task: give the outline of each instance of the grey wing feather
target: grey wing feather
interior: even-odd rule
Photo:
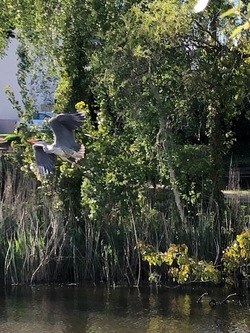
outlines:
[[[39,146],[33,145],[33,147],[35,154],[36,163],[39,175],[43,177],[45,177],[49,174],[52,173],[54,164],[55,164],[56,158],[57,157],[53,154],[49,154],[45,153],[42,146]]]
[[[77,128],[81,126],[83,124],[85,117],[83,113],[68,113],[64,114],[60,114],[50,120],[49,122],[55,135],[55,142],[56,146],[61,146],[71,148],[78,148],[79,150],[80,145],[76,144],[74,135],[73,131]]]

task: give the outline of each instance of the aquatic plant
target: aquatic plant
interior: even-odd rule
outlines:
[[[181,245],[171,244],[165,252],[156,251],[152,246],[149,246],[140,241],[139,241],[137,245],[139,249],[143,259],[149,263],[150,270],[149,275],[149,280],[155,282],[154,278],[151,278],[156,276],[155,271],[157,266],[167,265],[168,277],[168,282],[176,282],[179,284],[195,282],[211,282],[216,284],[221,281],[221,274],[219,270],[214,266],[212,262],[207,262],[203,260],[194,259],[188,255],[188,247],[184,244]]]

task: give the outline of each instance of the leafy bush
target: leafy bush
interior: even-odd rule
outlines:
[[[216,283],[220,283],[220,272],[214,267],[212,263],[209,263],[203,260],[197,260],[193,258],[188,256],[188,248],[185,244],[179,245],[174,244],[170,244],[169,248],[164,252],[157,251],[151,246],[146,245],[142,242],[138,242],[137,246],[138,246],[140,252],[143,260],[148,262],[150,266],[150,271],[152,266],[161,266],[164,262],[168,268],[169,279],[180,284],[191,282],[204,282],[204,281]],[[149,278],[151,280],[151,276],[156,274],[151,272]]]
[[[227,247],[223,255],[222,260],[223,261],[225,278],[227,283],[231,284],[236,283],[237,279],[241,279],[250,280],[250,273],[249,269],[250,265],[250,230],[246,230],[246,231],[237,236],[235,241],[231,244],[233,245]]]

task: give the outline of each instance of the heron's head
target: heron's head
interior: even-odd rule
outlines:
[[[32,138],[27,140],[28,142],[33,144],[33,145],[46,147],[47,145],[47,143],[40,139]]]
[[[41,142],[43,142],[41,139],[33,138],[29,139],[27,139],[27,142],[29,142],[33,144]]]

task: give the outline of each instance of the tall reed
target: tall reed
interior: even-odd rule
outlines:
[[[4,281],[6,284],[11,283],[24,283],[36,281],[49,281],[56,277],[59,263],[62,259],[64,246],[67,234],[68,221],[65,221],[65,215],[62,208],[58,204],[58,199],[54,196],[49,197],[43,194],[39,189],[38,182],[33,178],[19,170],[16,164],[9,161],[8,158],[1,157],[1,175],[0,220],[1,254],[3,256],[4,268]]]
[[[187,213],[187,222],[189,233],[183,230],[171,191],[163,189],[153,190],[145,186],[141,193],[140,199],[137,203],[131,199],[126,203],[127,211],[121,207],[125,204],[117,198],[107,206],[102,207],[98,219],[91,219],[87,211],[71,198],[67,198],[67,205],[60,197],[60,190],[54,184],[42,185],[33,177],[21,171],[16,161],[7,156],[2,156],[0,160],[0,259],[1,269],[0,276],[5,284],[35,283],[48,282],[80,282],[86,280],[94,282],[104,281],[110,285],[121,283],[136,285],[148,278],[149,271],[146,263],[142,261],[136,246],[139,239],[161,251],[165,251],[171,243],[184,243],[188,245],[190,254],[199,258],[216,260],[216,256],[220,255],[222,249],[217,247],[213,213],[200,202],[197,217]],[[226,207],[225,219],[222,231],[224,248],[228,245],[239,232],[249,225],[249,205],[231,201]],[[160,274],[164,274],[164,268],[158,268]]]

